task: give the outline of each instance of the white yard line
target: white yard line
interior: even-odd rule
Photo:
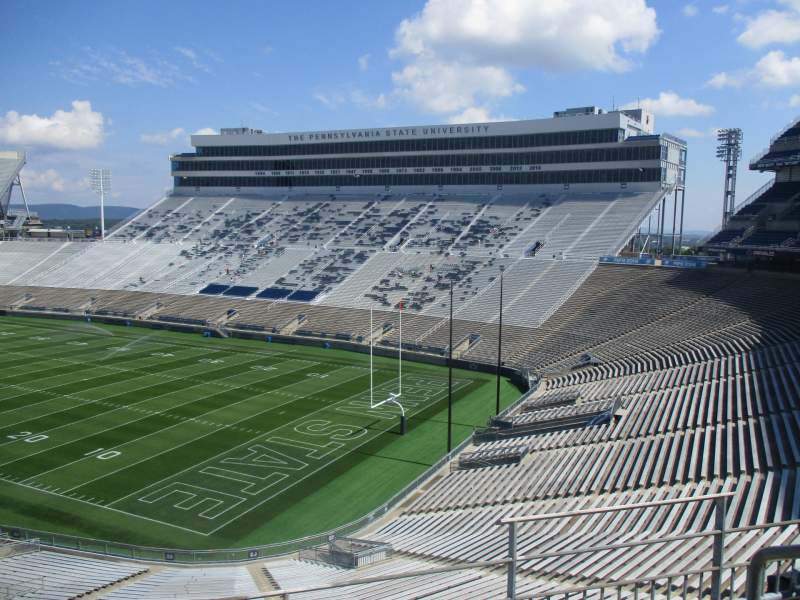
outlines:
[[[4,477],[3,480],[27,489],[56,496],[65,499],[83,503],[98,508],[110,510],[122,514],[179,529],[193,533],[199,533],[197,531],[170,523],[132,513],[119,509],[112,508],[109,506],[85,500],[77,497],[69,496],[39,488],[29,485],[20,483]]]
[[[48,433],[62,428],[71,426],[97,417],[101,417],[120,410],[129,409],[147,401],[154,400],[178,391],[184,391],[193,387],[204,385],[204,383],[199,383],[180,390],[174,390],[146,398],[138,401],[131,404],[118,406],[112,410],[104,411],[100,413],[48,429],[34,432],[35,434]],[[107,402],[109,398],[113,398],[137,390],[125,390],[119,393],[102,399],[92,400],[88,400],[70,395],[51,393],[55,396],[67,397],[82,401],[86,403],[77,406],[87,406],[91,404],[98,404],[102,406],[117,406],[112,403]],[[17,461],[63,445],[89,437],[96,434],[96,432],[89,435],[80,437],[65,443],[50,447],[40,451],[4,463],[0,463],[0,467]],[[51,415],[70,410],[75,407],[58,410],[34,418],[36,419],[43,418]],[[191,402],[197,401],[196,398],[190,400],[166,409],[177,408]],[[243,387],[250,384],[246,384],[242,386],[234,386],[231,388],[222,390],[217,393],[222,393]],[[116,424],[117,427],[137,421],[142,419],[133,419],[131,420]],[[6,446],[20,440],[12,440],[6,442],[0,443],[0,447]],[[240,376],[242,373],[236,373],[222,379]],[[6,426],[9,427],[26,422],[20,421]],[[218,394],[212,394],[210,397]]]
[[[111,502],[110,506],[137,494],[164,481],[196,468],[206,463],[215,459],[219,456],[227,453],[249,443],[265,434],[259,434],[238,445],[227,449],[214,455],[200,462],[164,477]],[[310,392],[300,396],[294,401],[322,392],[333,387],[341,385],[364,375],[359,373],[348,379],[338,380],[330,385]],[[321,408],[310,413],[306,413],[301,417],[281,426],[284,426],[294,422],[300,418],[304,418],[310,415],[321,411],[330,409],[335,404]],[[334,373],[346,369],[355,369],[362,371],[361,367],[344,366],[328,373]]]
[[[50,391],[51,389],[65,384],[61,383],[42,389],[34,388],[27,388],[18,384],[5,384],[11,387],[24,390],[22,393],[3,400],[12,399],[30,393],[42,393],[50,396],[50,398],[29,404],[23,407],[19,407],[1,411],[0,414],[3,414],[26,408],[42,402],[56,398],[66,398],[78,400],[84,402],[94,402],[80,397],[75,394],[64,394]],[[137,377],[130,381],[144,377],[153,378],[161,375],[169,381],[183,380],[183,377],[165,375],[170,371],[186,367],[189,365],[182,365],[157,374],[150,374],[143,372]],[[128,392],[137,390],[153,386],[151,382],[150,384],[138,387],[128,388],[124,391],[104,398],[106,400]],[[128,373],[139,373],[140,369],[115,369],[109,366],[101,367],[114,371]],[[36,419],[70,409],[60,409],[48,413],[36,416]],[[17,421],[13,423],[6,423],[3,427],[15,425],[30,419],[24,419],[21,421]],[[97,377],[87,378],[86,381],[90,381],[94,379],[99,379],[108,375],[108,373]],[[114,382],[95,387],[100,388],[110,385],[114,385]],[[74,364],[83,364],[75,361],[68,361]],[[59,361],[66,362],[66,358]],[[70,384],[78,382],[67,382]],[[197,356],[204,356],[202,353]],[[0,443],[1,447],[5,443]]]
[[[266,498],[262,500],[210,531],[205,535],[210,535],[224,527],[267,502],[279,494],[285,492],[324,468],[326,468],[341,458],[340,456],[320,466],[293,482],[288,486]],[[374,440],[386,430],[377,432],[372,436],[365,436],[368,438],[357,444],[348,450],[347,454],[350,454],[359,448]],[[334,404],[306,414],[302,418],[312,415],[323,410],[327,410],[360,395],[365,392],[361,392]],[[459,386],[457,382],[454,386],[454,390],[457,390],[469,383],[465,381]],[[442,388],[441,395],[446,394],[446,389]],[[425,409],[424,407],[414,413],[415,414]],[[430,404],[436,403],[436,400],[431,400]]]
[[[270,390],[262,393],[254,397],[249,396],[241,400],[200,414],[194,417],[181,417],[177,423],[159,429],[152,432],[127,441],[112,447],[104,448],[104,450],[115,450],[148,437],[162,433],[165,431],[184,424],[188,422],[195,422],[203,424],[200,419],[205,420],[207,416],[214,413],[247,401],[253,401],[255,397],[271,394],[284,388],[276,388],[276,390]],[[205,396],[201,399],[196,399],[170,407],[160,411],[146,411],[150,413],[141,419],[137,419],[123,423],[117,424],[114,428],[122,427],[134,422],[158,415],[173,409],[178,408],[194,401],[206,400],[220,394],[237,389],[243,388],[250,383],[243,386],[236,386],[228,390],[224,390],[217,393]],[[83,460],[89,460],[94,457],[81,456],[80,458],[39,473],[22,481],[34,479],[51,472],[68,466]],[[306,368],[306,365],[299,365],[296,369],[283,370],[268,377],[259,379],[257,383],[262,383],[279,376]],[[236,423],[232,424],[214,423],[210,426],[216,427],[215,431],[222,429],[234,427]],[[85,438],[79,438],[66,443],[49,448],[45,452],[80,440]],[[76,488],[85,485],[86,481],[74,487]],[[19,460],[27,459],[35,454],[31,454]],[[90,437],[97,434],[95,433],[84,437]],[[295,399],[286,401],[292,403]],[[286,387],[293,385],[289,383]]]
[[[143,458],[123,467],[114,470],[84,482],[79,485],[74,487],[67,491],[73,490],[126,469],[136,466],[136,465],[161,455],[165,453],[192,443],[198,440],[213,434],[223,429],[228,429],[233,428],[241,422],[264,414],[308,396],[308,394],[296,397],[253,414],[242,418],[229,424],[224,425],[218,429],[196,437],[152,455]],[[142,438],[138,438],[136,440],[132,440],[121,445],[113,447],[118,448],[130,443],[137,441]],[[262,393],[262,395],[267,396],[278,390],[273,390]],[[270,432],[260,432],[257,437],[265,434]],[[241,401],[253,401],[252,397]]]

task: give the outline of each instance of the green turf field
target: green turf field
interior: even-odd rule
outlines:
[[[447,369],[404,361],[402,399],[410,422],[408,435],[398,436],[398,409],[392,405],[369,409],[369,355],[322,348],[237,339],[204,338],[195,334],[59,320],[0,317],[0,524],[144,545],[189,548],[243,547],[278,542],[324,531],[358,518],[384,502],[445,453]],[[468,436],[474,425],[483,425],[494,410],[495,387],[493,375],[457,369],[454,373],[454,444]],[[397,388],[397,359],[375,357],[375,399],[384,399]],[[520,395],[518,389],[503,380],[502,403],[506,407]]]

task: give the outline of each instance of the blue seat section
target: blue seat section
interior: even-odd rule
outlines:
[[[228,296],[243,297],[248,297],[255,293],[258,289],[257,287],[247,286],[232,286],[222,293],[224,295]]]
[[[289,300],[303,302],[308,302],[314,299],[320,292],[320,290],[297,290],[291,294],[288,298]]]
[[[230,286],[225,284],[211,283],[198,292],[202,294],[213,295],[217,295],[221,294],[227,290]]]
[[[285,298],[291,294],[292,290],[290,289],[273,287],[269,287],[261,291],[256,297],[263,299],[281,299]]]

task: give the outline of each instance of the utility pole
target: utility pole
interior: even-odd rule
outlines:
[[[503,308],[503,282],[504,266],[500,265],[500,287],[499,310],[499,324],[498,333],[497,356],[496,383],[496,415],[499,415],[500,411],[500,399],[502,352],[502,330]]]
[[[449,327],[449,341],[448,364],[448,408],[447,431],[447,452],[449,453],[452,448],[452,371],[453,349],[453,280],[451,277],[450,282],[450,304]]]

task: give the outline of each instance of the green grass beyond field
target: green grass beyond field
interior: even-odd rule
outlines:
[[[398,409],[392,405],[369,409],[369,355],[322,348],[235,339],[206,338],[193,334],[69,321],[0,317],[0,496],[0,524],[134,544],[178,548],[231,548],[273,543],[322,532],[354,520],[378,506],[440,458],[446,451],[447,369],[404,361],[402,398],[409,420],[409,434],[398,436]],[[454,444],[468,437],[474,425],[483,425],[494,410],[494,376],[458,369],[454,373]],[[382,400],[397,389],[397,359],[375,357],[375,400]],[[520,392],[505,379],[501,385],[503,407],[514,401]]]

